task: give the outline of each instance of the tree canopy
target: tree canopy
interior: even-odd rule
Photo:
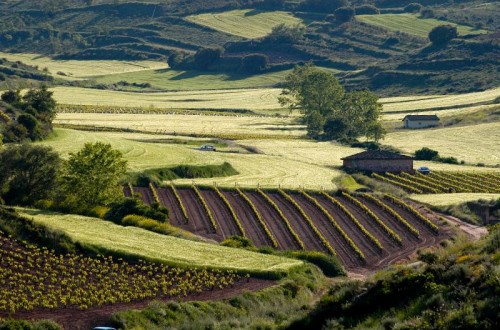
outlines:
[[[307,131],[309,136],[316,139],[354,139],[361,136],[372,138],[377,141],[384,136],[384,131],[379,121],[381,107],[378,101],[378,96],[368,91],[346,92],[341,84],[331,73],[317,68],[310,64],[296,67],[287,77],[284,88],[279,99],[281,105],[288,106],[290,110],[299,109],[303,114],[304,122],[307,126]]]

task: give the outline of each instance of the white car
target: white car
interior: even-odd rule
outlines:
[[[420,167],[416,170],[419,172],[423,174],[429,174],[431,172],[429,168],[424,166]]]
[[[200,148],[201,151],[216,151],[216,148],[214,146],[210,145],[202,145]]]

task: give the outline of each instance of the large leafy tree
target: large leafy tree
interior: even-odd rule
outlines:
[[[127,166],[126,160],[124,160],[121,152],[112,148],[110,144],[99,142],[95,143],[86,143],[82,149],[76,153],[71,153],[65,167],[63,178],[63,189],[66,194],[77,207],[83,209],[95,206],[108,204],[114,201],[121,196],[121,188],[119,184],[120,177],[125,174]]]
[[[54,189],[61,165],[61,161],[58,154],[49,147],[34,145],[25,144],[21,145],[9,145],[0,151],[0,195],[4,198],[7,203],[29,205],[39,200],[45,199],[50,197]]]
[[[327,71],[316,68],[310,63],[300,67],[296,67],[286,79],[284,88],[279,99],[281,105],[288,106],[290,110],[299,109],[304,115],[304,122],[307,126],[308,135],[313,138],[340,139],[353,139],[361,136],[365,136],[377,140],[383,137],[384,131],[379,122],[381,107],[378,103],[378,96],[368,91],[359,91],[347,93],[335,77]]]

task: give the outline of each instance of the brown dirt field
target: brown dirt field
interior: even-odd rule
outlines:
[[[327,249],[323,246],[319,239],[314,232],[309,226],[307,222],[291,203],[278,193],[268,193],[268,195],[278,206],[282,211],[285,216],[289,221],[292,227],[295,231],[304,244],[306,249],[309,250],[321,251],[322,252],[329,253]]]
[[[349,269],[363,266],[364,262],[360,260],[351,248],[347,244],[343,238],[331,223],[327,217],[311,202],[303,196],[298,194],[292,195],[295,200],[311,218],[319,230],[325,237],[335,250],[339,258],[345,267]],[[333,215],[334,219],[338,222],[337,217]],[[332,213],[325,207],[329,211],[330,215]]]
[[[134,187],[134,193],[136,193],[140,194],[141,198],[141,199],[145,204],[150,205],[155,202],[155,199],[150,188],[148,187]]]
[[[255,246],[259,247],[268,246],[272,245],[263,229],[258,222],[254,215],[253,211],[243,198],[235,191],[221,191],[225,196],[228,200],[232,206],[240,220],[248,238],[252,241]]]
[[[157,188],[157,193],[160,200],[161,205],[169,209],[169,222],[172,224],[183,228],[186,227],[186,223],[187,221],[184,216],[181,208],[171,188],[169,187],[167,188]]]
[[[183,188],[177,190],[182,200],[187,212],[189,218],[188,223],[191,232],[201,236],[219,241],[222,239],[222,235],[219,233],[213,233],[209,218],[205,211],[204,207],[193,189],[189,188]]]
[[[300,246],[296,242],[278,213],[259,193],[255,192],[247,192],[247,194],[261,214],[269,229],[273,233],[277,240],[280,248],[283,250],[299,250]]]
[[[217,193],[217,191],[200,189],[201,194],[202,194],[206,201],[218,226],[217,231],[221,236],[225,239],[230,236],[237,235],[241,235],[241,234],[231,213],[227,206]]]
[[[174,301],[202,301],[228,299],[246,291],[257,291],[275,285],[274,281],[250,278],[249,280],[244,279],[237,283],[232,287],[225,288],[221,290],[207,291],[186,297],[149,299],[135,302],[110,305],[90,309],[83,311],[76,308],[72,308],[53,310],[40,310],[28,312],[22,312],[11,315],[4,315],[0,312],[0,317],[10,317],[15,319],[36,320],[52,320],[62,326],[66,330],[88,330],[98,326],[112,326],[111,319],[112,315],[122,311],[137,309],[143,309],[153,302],[157,301],[161,302]]]

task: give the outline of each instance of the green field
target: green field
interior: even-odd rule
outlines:
[[[37,54],[21,53],[15,54],[0,52],[0,58],[5,58],[10,61],[20,61],[26,64],[34,66],[39,66],[40,69],[47,68],[53,76],[66,79],[79,79],[97,76],[130,72],[134,72],[146,70],[155,70],[169,68],[165,62],[149,61],[128,61],[106,60],[56,60]],[[66,75],[58,74],[59,71]]]
[[[449,25],[456,26],[458,31],[459,35],[463,35],[487,33],[487,31],[479,29],[479,30],[468,26],[460,25],[451,22],[443,21],[431,18],[427,19],[419,18],[419,16],[415,14],[380,14],[378,15],[357,15],[356,19],[360,21],[394,31],[402,32],[424,38],[428,38],[428,33],[435,27],[441,25]]]
[[[295,266],[302,265],[301,261],[247,251],[242,249],[234,249],[213,244],[191,241],[159,234],[134,227],[123,227],[110,222],[95,218],[46,212],[34,210],[20,209],[22,215],[32,218],[36,222],[57,230],[60,230],[69,235],[74,241],[94,246],[105,248],[106,250],[129,254],[170,264],[194,267],[204,267],[219,268],[261,273],[286,271]]]
[[[194,23],[211,28],[218,31],[246,38],[260,38],[270,33],[273,27],[280,24],[293,25],[301,24],[304,22],[300,19],[295,17],[290,13],[278,11],[269,12],[254,10],[234,10],[220,13],[210,13],[188,16],[187,20]]]
[[[382,142],[385,144],[390,145],[400,149],[405,152],[412,153],[416,150],[426,147],[439,151],[440,156],[452,156],[471,164],[482,163],[490,165],[500,164],[500,150],[499,146],[500,136],[500,122],[491,122],[493,123],[478,124],[465,127],[454,127],[434,129],[416,130],[405,130],[389,133]],[[462,166],[456,166],[458,171]],[[437,169],[435,165],[431,167]]]
[[[236,152],[229,147],[227,151],[223,148],[215,152],[201,152],[193,145],[166,143],[156,143],[158,138],[177,138],[172,136],[123,133],[93,132],[87,132],[62,129],[56,129],[54,135],[49,139],[39,143],[51,146],[65,157],[71,152],[77,151],[87,142],[104,141],[122,152],[129,163],[129,170],[138,171],[150,168],[168,167],[179,165],[218,165],[228,161],[240,174],[222,178],[195,179],[197,184],[212,184],[215,180],[219,185],[228,187],[237,184],[246,187],[255,187],[259,184],[266,187],[276,187],[280,185],[285,188],[297,189],[299,185],[318,190],[322,187],[331,190],[336,188],[332,180],[336,179],[343,173],[329,165],[315,164],[291,157],[261,153]],[[345,149],[331,146],[330,153],[338,155],[331,158],[339,158],[347,153]],[[191,184],[193,180],[181,179],[174,182],[181,184]],[[296,140],[290,140],[287,148],[293,151]]]
[[[107,90],[89,89],[74,87],[56,87],[51,89],[54,93],[54,97],[58,103],[62,104],[107,106],[118,107],[140,107],[147,108],[154,107],[164,109],[234,109],[263,110],[280,108],[277,98],[281,90],[271,88],[257,89],[213,90],[202,91],[147,93],[122,92]]]
[[[493,194],[471,193],[455,193],[451,194],[417,194],[411,195],[411,199],[420,202],[435,206],[444,206],[457,204],[464,203],[470,201],[475,201],[481,199],[487,200],[496,199],[500,198],[500,194]]]

